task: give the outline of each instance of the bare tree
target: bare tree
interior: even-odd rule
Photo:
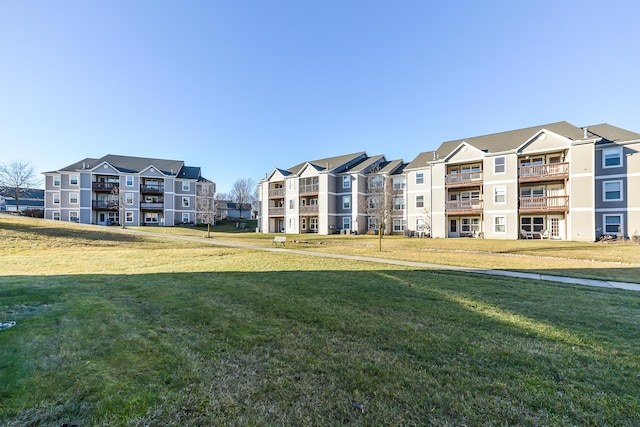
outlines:
[[[382,237],[386,232],[387,224],[393,212],[393,193],[391,190],[391,184],[389,179],[379,173],[379,167],[373,167],[367,177],[367,194],[365,199],[363,200],[364,206],[362,206],[363,210],[373,221],[378,230],[379,246],[379,251],[382,251]]]
[[[207,238],[210,238],[211,226],[215,221],[217,212],[216,195],[216,188],[215,183],[207,180],[205,181],[197,182],[196,207],[196,217],[202,222],[207,224]]]
[[[30,188],[34,188],[41,184],[42,181],[36,178],[33,168],[30,163],[17,160],[6,163],[0,164],[0,185],[11,188],[16,202],[16,211],[19,211],[19,201],[22,194]]]
[[[230,195],[232,201],[238,205],[239,213],[240,218],[242,218],[242,209],[245,204],[253,204],[253,199],[255,192],[255,188],[256,186],[254,182],[251,178],[246,179],[240,179],[234,182]]]
[[[120,191],[119,186],[115,186],[111,192],[114,197],[108,201],[107,205],[109,209],[118,210],[120,223],[122,228],[125,228],[125,223],[126,207],[133,205],[133,200],[128,197],[126,192]]]

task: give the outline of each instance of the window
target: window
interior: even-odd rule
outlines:
[[[55,205],[59,205],[60,203],[60,194],[58,193],[54,193],[53,196],[53,204]]]
[[[418,184],[424,184],[424,172],[417,172],[416,175],[416,179],[415,183]]]
[[[69,203],[72,204],[78,204],[78,193],[69,193]]]
[[[543,197],[545,192],[545,191],[544,187],[530,187],[528,188],[521,188],[521,197]]]
[[[57,175],[53,176],[53,186],[59,187],[60,185],[60,175]]]
[[[310,230],[313,231],[317,231],[318,229],[318,219],[317,217],[314,217],[310,218]]]
[[[294,188],[294,181],[293,179],[289,179],[288,182],[288,186],[289,190],[293,190]]]
[[[134,221],[134,213],[131,211],[126,211],[125,214],[125,222],[128,223],[133,223]]]
[[[462,218],[461,221],[461,226],[460,228],[462,233],[475,233],[479,232],[480,228],[480,222],[479,218]]]
[[[531,232],[541,232],[545,227],[545,221],[544,217],[521,217],[521,226],[520,228],[526,231]]]
[[[342,200],[343,208],[344,209],[350,209],[351,207],[351,196],[343,196]]]
[[[350,188],[351,186],[351,177],[349,176],[343,176],[343,182],[342,184],[343,188]]]
[[[182,191],[190,191],[190,182],[187,181],[183,181],[182,184]]]
[[[622,234],[622,215],[604,215],[604,229],[605,233]]]
[[[125,204],[128,205],[132,205],[134,202],[134,194],[132,193],[125,193]]]
[[[497,174],[505,173],[506,171],[505,157],[497,157],[495,158],[494,159],[494,173]]]
[[[494,232],[497,233],[505,233],[506,231],[506,217],[502,216],[496,216],[498,217],[494,217]]]
[[[394,178],[393,181],[393,189],[395,190],[399,190],[404,189],[406,185],[406,181],[404,177],[400,177],[402,178]]]
[[[71,185],[75,185],[77,186],[79,182],[79,178],[77,174],[73,174],[69,176],[69,184]]]
[[[53,217],[52,215],[53,220],[60,221],[60,212],[58,211],[54,212],[53,213]]]
[[[394,210],[401,210],[405,209],[405,202],[404,198],[394,198],[393,207]]]
[[[126,186],[131,187],[133,186],[133,176],[126,176],[125,183]]]
[[[371,230],[377,230],[378,228],[378,223],[377,218],[373,217],[368,217],[368,229]]]
[[[79,222],[79,215],[78,211],[71,211],[69,214],[69,221],[72,222]]]
[[[424,206],[424,195],[416,195],[416,199],[415,204],[417,208],[423,208]]]
[[[350,230],[351,228],[351,218],[349,217],[343,217],[342,220],[342,228],[346,230]]]
[[[190,201],[189,197],[182,197],[182,207],[189,207],[190,205]]]
[[[622,180],[616,181],[603,181],[603,201],[619,201],[623,200],[622,193]]]
[[[188,213],[182,213],[182,223],[186,223],[184,224],[190,223],[190,214]]]
[[[158,213],[152,212],[148,212],[146,213],[145,214],[145,223],[158,223],[159,216]]]
[[[295,219],[291,218],[289,220],[289,227],[288,227],[291,231],[294,227],[294,220]]]
[[[613,148],[607,148],[603,149],[602,153],[603,157],[602,158],[603,168],[618,167],[622,165],[622,147],[615,147]]]
[[[294,199],[289,199],[289,208],[290,210],[294,209]],[[305,203],[305,199],[302,200],[304,206]]]
[[[307,228],[307,218],[305,217],[304,216],[301,220],[301,228],[302,230],[306,230]]]
[[[375,198],[371,197],[370,196],[367,200],[368,205],[369,209],[375,209],[376,207],[376,203]]]
[[[382,188],[384,184],[384,179],[381,175],[377,175],[372,177],[369,179],[369,184],[370,188]]]
[[[506,203],[506,187],[502,186],[498,186],[494,187],[494,202],[497,204],[502,204]]]
[[[425,231],[426,229],[426,222],[424,218],[417,218],[416,221],[416,230],[419,231]]]
[[[400,232],[406,229],[406,220],[400,219],[394,219],[393,222],[393,231],[396,232]]]

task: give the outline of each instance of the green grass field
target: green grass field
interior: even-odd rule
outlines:
[[[640,293],[401,267],[216,246],[95,227],[0,216],[0,321],[15,320],[18,325],[0,332],[0,426],[120,425],[129,426],[271,425],[443,425],[640,425]],[[213,238],[261,240],[240,233]],[[172,233],[204,233],[200,230],[170,229]],[[418,244],[412,239],[397,239],[397,245]],[[337,241],[320,250],[341,249]]]

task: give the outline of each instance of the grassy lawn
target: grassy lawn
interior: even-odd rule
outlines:
[[[92,227],[0,217],[0,321],[15,320],[18,325],[0,332],[0,426],[120,425],[131,426],[270,425],[630,425],[640,425],[640,294],[628,291],[591,288],[440,271],[418,270],[358,262],[229,248]]]

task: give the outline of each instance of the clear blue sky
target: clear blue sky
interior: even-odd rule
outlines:
[[[190,166],[201,166],[205,176],[217,182],[220,191],[228,191],[237,178],[261,179],[275,167],[287,168],[303,161],[361,151],[411,161],[419,152],[433,149],[444,141],[565,120],[579,126],[608,123],[640,133],[640,1],[409,1],[291,0],[161,1],[157,0],[61,1],[1,1],[0,6],[0,162],[28,160],[38,172],[56,170],[84,158],[115,154],[184,160]]]

